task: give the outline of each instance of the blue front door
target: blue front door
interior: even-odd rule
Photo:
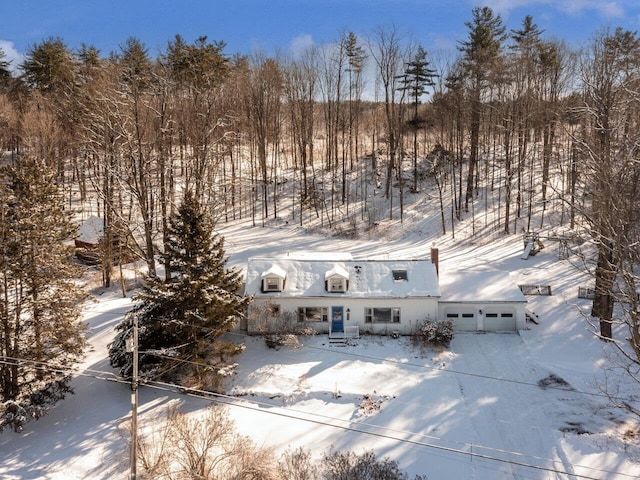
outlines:
[[[343,317],[344,312],[343,307],[331,307],[331,332],[344,332],[344,315]]]

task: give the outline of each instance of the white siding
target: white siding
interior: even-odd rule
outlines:
[[[451,320],[453,323],[455,330],[462,331],[478,331],[478,322],[476,310],[473,306],[463,306],[457,305],[444,308],[442,314],[440,315],[442,319]]]
[[[254,299],[254,304],[269,302],[280,305],[281,310],[291,312],[297,319],[297,311],[299,307],[327,307],[330,312],[331,307],[344,307],[344,326],[358,326],[361,333],[384,334],[395,331],[408,335],[415,329],[416,325],[427,318],[436,319],[438,314],[437,298],[421,298],[403,299],[399,298],[377,299],[364,299],[320,297],[284,298],[266,298],[262,297]],[[400,308],[400,323],[391,322],[369,323],[365,322],[366,308]],[[307,322],[312,327],[319,333],[329,333],[330,321],[326,322]],[[249,322],[247,329],[249,333],[255,333],[255,327]]]
[[[514,331],[526,328],[525,307],[526,303],[516,302],[475,303],[471,302],[441,302],[439,305],[439,319],[451,319],[454,323],[454,329],[460,331]]]
[[[515,309],[504,306],[501,308],[489,309],[484,314],[484,331],[513,331],[517,329],[516,324],[517,317],[516,316]]]

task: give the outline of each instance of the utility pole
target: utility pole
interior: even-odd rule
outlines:
[[[138,375],[138,321],[137,316],[133,315],[133,333],[130,345],[130,349],[133,355],[133,366],[131,390],[132,390],[131,399],[131,439],[130,462],[130,480],[136,480],[137,476],[137,418],[138,396],[138,386],[139,382]]]

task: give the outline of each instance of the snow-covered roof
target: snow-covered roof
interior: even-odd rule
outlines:
[[[342,266],[338,264],[335,264],[333,268],[329,270],[325,273],[325,279],[328,279],[335,276],[339,276],[345,278],[345,279],[349,279],[349,274],[347,270]]]
[[[440,278],[441,302],[527,302],[526,298],[522,293],[514,279],[508,273],[499,271],[443,271],[441,268]]]
[[[299,260],[286,258],[250,258],[247,267],[246,286],[245,293],[258,296],[303,297],[314,297],[335,296],[368,298],[439,297],[440,293],[435,266],[430,260],[363,260],[341,261],[313,260]],[[275,265],[286,272],[286,282],[282,292],[261,293],[261,281],[265,272]],[[348,290],[343,293],[331,293],[326,291],[325,286],[326,273],[331,272],[339,273],[349,280]],[[394,281],[392,272],[399,269],[407,270],[407,281]]]
[[[91,215],[79,227],[77,240],[89,244],[98,245],[104,234],[104,222],[102,218],[92,215]]]
[[[264,271],[261,277],[262,278],[268,277],[271,276],[276,276],[283,279],[286,278],[286,271],[276,264],[273,264],[268,270]]]

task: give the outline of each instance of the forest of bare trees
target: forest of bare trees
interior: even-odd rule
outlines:
[[[405,197],[437,191],[440,210],[420,213],[438,218],[443,234],[454,234],[459,221],[470,219],[474,229],[487,227],[506,234],[543,228],[551,221],[569,228],[584,227],[599,247],[594,313],[601,321],[603,336],[609,336],[616,277],[627,272],[624,292],[636,291],[633,270],[637,262],[637,207],[640,42],[636,33],[618,29],[595,32],[591,42],[576,51],[559,39],[548,39],[529,15],[511,29],[488,7],[474,9],[455,53],[429,52],[396,26],[381,26],[366,37],[343,31],[332,43],[310,47],[298,54],[254,52],[249,55],[227,53],[224,42],[201,37],[191,41],[177,35],[154,57],[139,38],[127,38],[115,52],[100,52],[88,44],[73,52],[61,38],[49,38],[28,48],[22,65],[10,66],[0,50],[0,144],[9,162],[27,154],[43,160],[57,172],[57,183],[74,205],[105,219],[104,284],[110,285],[116,238],[128,238],[127,247],[155,273],[157,254],[166,250],[169,220],[184,191],[192,190],[219,222],[249,218],[254,226],[275,220],[354,234],[370,230],[387,219],[403,221]],[[640,336],[634,326],[634,347],[640,353]],[[476,218],[477,202],[482,202],[483,218]]]

